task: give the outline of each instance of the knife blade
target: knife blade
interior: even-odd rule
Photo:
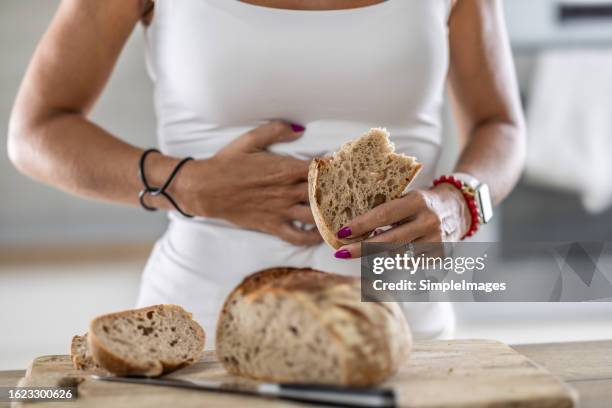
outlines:
[[[152,378],[104,376],[92,375],[94,380],[146,385],[176,387],[195,390],[221,392],[282,399],[303,402],[348,407],[371,408],[392,408],[396,406],[396,400],[394,390],[390,389],[381,389],[345,387],[331,385],[313,384],[259,383],[252,384],[227,382],[211,380],[189,380],[173,378]]]

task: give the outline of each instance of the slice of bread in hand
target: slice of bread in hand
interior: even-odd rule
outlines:
[[[411,336],[405,318],[396,303],[361,302],[359,279],[309,269],[273,268],[249,276],[227,297],[216,328],[217,357],[229,373],[274,382],[320,383],[359,386],[366,386],[379,383],[395,372],[405,360],[411,347]]]
[[[159,305],[104,315],[96,318],[91,322],[87,338],[88,347],[94,363],[116,375],[130,375],[157,376],[183,367],[199,360],[204,349],[205,335],[200,325],[192,319],[192,315],[178,305]],[[82,338],[73,343],[73,349],[83,350]]]
[[[310,166],[308,179],[309,185],[309,201],[317,227],[325,241],[336,249],[346,244],[364,239],[370,233],[349,239],[338,239],[336,232],[354,218],[381,204],[400,197],[412,180],[416,177],[422,166],[415,158],[394,153],[394,147],[390,140],[387,130],[375,128],[353,141],[345,143],[333,157],[314,159]]]

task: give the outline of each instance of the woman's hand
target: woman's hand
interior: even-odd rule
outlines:
[[[308,188],[307,179],[309,162],[286,156],[271,153],[266,150],[267,146],[276,143],[293,141],[303,134],[304,128],[279,121],[273,121],[244,134],[229,144],[210,159],[193,161],[186,164],[176,180],[176,185],[171,193],[177,196],[180,206],[188,213],[205,217],[221,218],[243,227],[275,235],[295,245],[311,245],[321,242],[321,237],[316,229],[304,230],[294,226],[294,221],[310,224],[315,224],[308,202]]]
[[[461,192],[453,186],[445,183],[429,190],[414,190],[400,198],[381,205],[364,214],[353,219],[337,233],[339,238],[344,238],[361,235],[374,230],[374,236],[363,242],[416,243],[430,243],[452,241],[459,241],[468,230],[471,222],[471,216]],[[342,247],[334,254],[338,258],[344,259],[361,257],[361,243],[357,242]],[[393,227],[381,233],[377,228],[390,225]]]

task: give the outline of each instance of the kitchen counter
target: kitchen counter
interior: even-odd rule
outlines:
[[[552,373],[567,382],[579,393],[580,399],[579,408],[610,408],[612,401],[612,341],[577,342],[519,345],[511,347],[546,368]]]
[[[559,343],[521,345],[513,346],[514,349],[530,358],[537,363],[545,367],[551,372],[570,384],[580,395],[580,408],[609,408],[612,400],[612,340],[608,341]],[[14,386],[25,373],[24,369],[13,371],[0,371],[0,386]]]

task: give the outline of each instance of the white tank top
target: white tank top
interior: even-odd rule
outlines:
[[[171,154],[207,157],[244,131],[271,119],[282,119],[306,126],[307,131],[299,141],[275,146],[273,150],[305,157],[335,150],[342,141],[353,138],[371,127],[386,126],[400,151],[405,139],[418,139],[439,144],[443,95],[448,64],[447,22],[451,0],[391,0],[358,9],[315,11],[275,9],[253,5],[236,0],[157,0],[154,19],[147,31],[149,69],[155,84],[155,104],[157,113],[159,143],[164,151]]]
[[[452,0],[394,0],[356,9],[317,11],[276,9],[253,5],[236,0],[156,0],[154,20],[146,31],[148,69],[154,82],[159,144],[163,152],[176,156],[209,157],[241,133],[272,119],[280,119],[306,126],[306,131],[298,141],[271,146],[271,151],[304,159],[330,154],[344,142],[357,136],[372,127],[387,127],[397,150],[417,156],[425,167],[414,185],[427,186],[433,178],[441,144],[441,118],[448,63],[447,23]],[[283,266],[310,267],[333,272],[359,274],[359,260],[343,261],[334,259],[332,250],[324,244],[312,247],[294,247],[273,236],[239,228],[226,222],[198,217],[189,221],[172,212],[169,229],[157,243],[143,275],[139,304],[166,302],[180,303],[193,312],[212,340],[217,314],[224,297],[246,275],[266,267]],[[452,324],[452,318],[435,304],[414,306],[408,316],[417,337],[435,335]]]

